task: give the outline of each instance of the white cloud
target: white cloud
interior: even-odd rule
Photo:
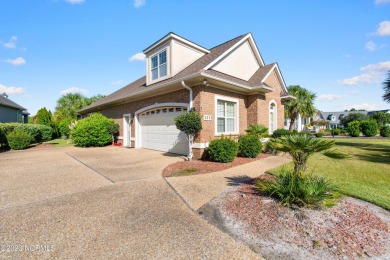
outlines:
[[[20,57],[13,59],[9,59],[4,62],[6,62],[15,66],[18,66],[26,64],[26,60],[24,58]]]
[[[318,96],[318,100],[320,100],[323,101],[321,100],[331,101],[343,98],[343,96],[332,94],[326,94]]]
[[[135,54],[128,59],[129,62],[136,61],[145,61],[145,54],[141,53],[136,53],[138,54]]]
[[[6,48],[10,49],[11,48],[16,48],[17,38],[17,36],[12,36],[9,40],[8,42],[3,43],[3,47]]]
[[[86,89],[76,87],[72,87],[67,89],[61,91],[61,92],[59,93],[63,95],[72,93],[73,94],[86,94],[90,92]]]
[[[110,85],[121,85],[125,82],[123,80],[120,80],[112,82],[111,81]]]
[[[85,2],[85,0],[65,0],[65,2],[72,4],[81,4]]]
[[[363,72],[363,73],[357,76],[341,80],[339,80],[339,83],[343,85],[352,86],[357,85],[363,83],[369,84],[370,83],[379,83],[384,80],[383,79],[385,75],[390,69],[390,61],[386,61],[384,62],[380,62],[376,64],[370,64],[359,69]]]
[[[358,90],[353,90],[345,92],[349,94],[356,95],[360,93],[360,91]]]
[[[372,41],[368,41],[365,45],[365,48],[369,51],[371,52],[377,50],[377,45],[376,43]]]
[[[339,107],[343,110],[349,110],[353,108],[355,108],[357,110],[361,109],[369,111],[372,110],[376,110],[378,109],[378,105],[376,104],[364,103],[360,103],[362,104],[352,104],[340,105]]]
[[[0,84],[0,94],[4,93],[4,92],[9,95],[21,95],[25,93],[25,89],[21,87],[7,86]]]
[[[380,36],[386,36],[390,35],[390,21],[382,21],[379,25],[377,29],[376,34]]]
[[[380,5],[390,3],[390,0],[375,0],[375,4],[378,5]]]
[[[146,0],[134,0],[134,7],[139,8],[145,5],[146,4]]]

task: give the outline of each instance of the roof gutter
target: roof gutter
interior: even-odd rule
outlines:
[[[182,79],[181,84],[185,89],[189,90],[189,109],[190,111],[193,107],[193,92],[192,88],[186,85],[184,79],[183,81]]]

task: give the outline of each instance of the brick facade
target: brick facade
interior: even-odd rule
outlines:
[[[239,104],[239,134],[231,137],[236,138],[240,135],[244,134],[249,124],[262,124],[269,128],[269,105],[271,100],[275,101],[277,109],[277,128],[283,128],[284,124],[284,107],[282,104],[280,96],[281,86],[274,71],[267,79],[265,83],[269,86],[273,87],[274,91],[266,94],[261,94],[245,95],[233,92],[212,86],[197,85],[192,87],[193,91],[193,107],[201,115],[203,128],[201,132],[195,136],[194,143],[207,143],[220,136],[215,134],[215,122],[216,118],[215,111],[215,95],[224,97],[237,99]],[[181,89],[176,91],[153,97],[148,98],[111,107],[100,110],[102,114],[115,120],[120,126],[120,135],[123,136],[123,114],[134,113],[142,108],[159,103],[175,102],[176,103],[189,103],[189,91],[185,89]],[[194,158],[201,158],[204,154],[204,149],[193,149]],[[134,139],[135,136],[135,129],[134,120],[132,120],[131,127],[131,134]],[[212,115],[212,121],[205,121],[203,115]],[[134,146],[134,141],[131,145]]]

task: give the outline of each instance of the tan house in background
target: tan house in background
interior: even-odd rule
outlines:
[[[173,33],[169,33],[143,51],[146,56],[146,75],[80,111],[83,116],[95,112],[99,112],[108,117],[115,119],[120,126],[120,138],[125,146],[151,149],[180,154],[187,155],[189,147],[185,134],[179,131],[174,124],[175,117],[192,109],[198,112],[202,119],[203,130],[194,138],[193,152],[195,158],[200,158],[210,141],[223,135],[236,137],[245,133],[245,129],[251,124],[262,124],[269,128],[270,133],[279,128],[284,128],[284,110],[283,101],[291,98],[287,91],[285,83],[277,63],[265,64],[250,33],[243,35],[212,48],[207,49]]]

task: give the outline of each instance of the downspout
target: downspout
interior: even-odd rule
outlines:
[[[193,107],[193,92],[192,88],[186,85],[184,79],[183,81],[182,79],[181,84],[185,89],[189,90],[189,110],[190,112]],[[193,135],[189,136],[188,137],[188,158],[191,162],[193,156],[192,149],[194,137]]]
[[[190,111],[193,107],[193,92],[192,88],[186,85],[184,79],[183,81],[182,79],[181,84],[185,89],[189,90],[189,109]]]

